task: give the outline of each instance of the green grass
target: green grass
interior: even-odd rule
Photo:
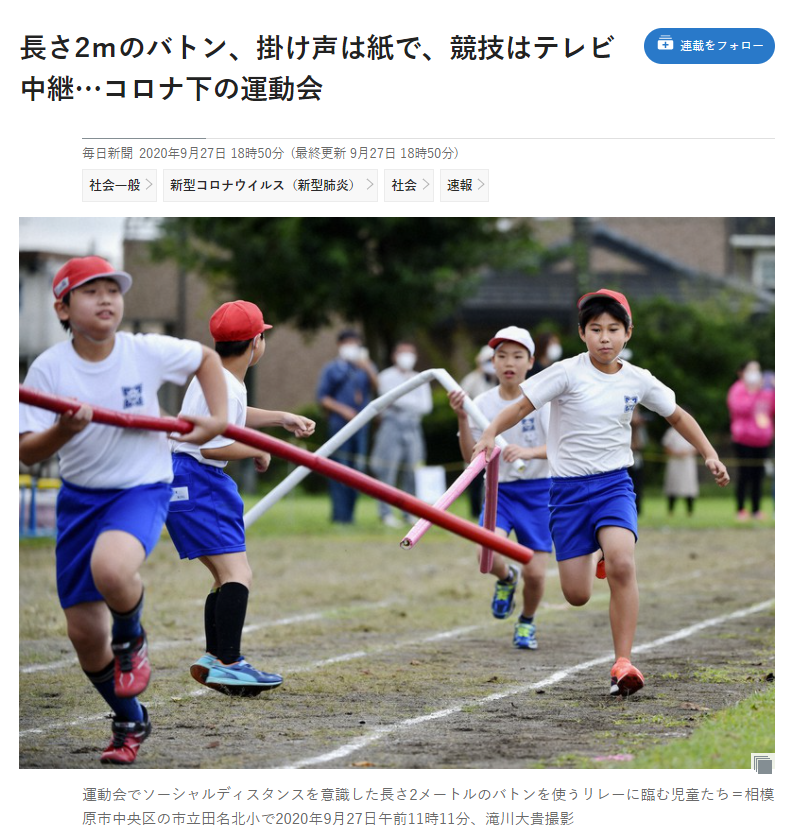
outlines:
[[[310,495],[295,491],[283,498],[254,524],[250,531],[254,536],[323,535],[364,537],[373,534],[379,537],[386,532],[391,536],[398,533],[383,529],[378,519],[376,501],[364,495],[358,498],[354,526],[338,527],[329,523],[330,501],[328,495]],[[766,507],[771,519],[741,524],[736,522],[732,493],[728,492],[720,496],[703,496],[696,501],[694,514],[691,518],[686,516],[686,507],[677,504],[674,516],[668,516],[665,499],[660,495],[650,495],[644,498],[639,523],[643,529],[691,529],[773,527],[775,522],[771,517],[772,506],[766,500]],[[472,520],[468,508],[468,499],[463,495],[451,509],[454,514]],[[249,510],[258,500],[259,496],[247,495],[244,502]],[[440,530],[435,530],[439,534],[451,534]]]
[[[752,695],[735,706],[706,718],[704,723],[688,738],[671,742],[637,754],[634,760],[617,768],[662,769],[711,768],[718,769],[750,769],[751,753],[775,753],[775,692],[773,688]]]

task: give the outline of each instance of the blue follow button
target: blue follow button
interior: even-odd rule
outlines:
[[[644,44],[645,53],[653,62],[661,64],[759,64],[768,61],[774,53],[776,43],[768,31],[758,28],[708,28],[704,27],[684,28],[669,27],[652,31],[646,38]]]

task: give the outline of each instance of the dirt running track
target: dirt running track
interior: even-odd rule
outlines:
[[[155,677],[144,697],[155,727],[136,766],[156,768],[482,768],[585,767],[598,757],[628,753],[689,734],[703,718],[774,682],[774,530],[731,529],[720,531],[645,531],[637,548],[641,609],[634,660],[646,675],[647,687],[628,701],[608,696],[608,671],[612,660],[605,584],[598,582],[593,600],[582,610],[566,606],[553,573],[538,620],[539,651],[518,651],[510,645],[513,621],[495,622],[488,610],[492,580],[478,574],[470,546],[442,531],[432,531],[414,551],[403,553],[388,535],[329,533],[322,538],[255,538],[250,547],[256,578],[243,647],[250,662],[287,678],[282,688],[254,699],[230,699],[193,683],[186,668],[202,653],[202,602],[208,587],[203,566],[179,563],[169,542],[163,541],[146,567],[146,613]],[[94,768],[110,733],[105,710],[74,662],[55,599],[51,548],[44,547],[20,551],[20,767]]]

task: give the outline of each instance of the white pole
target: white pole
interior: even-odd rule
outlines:
[[[316,456],[328,458],[351,436],[400,397],[423,384],[436,381],[449,392],[462,389],[444,368],[435,368],[426,370],[409,379],[378,398],[372,401],[340,430],[315,452]],[[244,523],[247,528],[311,473],[311,469],[304,466],[299,466],[264,497],[244,515]],[[490,423],[476,405],[467,397],[464,402],[464,409],[483,431]],[[500,447],[505,449],[507,442],[499,435],[494,442]]]

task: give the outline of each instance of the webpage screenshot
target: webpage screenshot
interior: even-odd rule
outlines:
[[[511,3],[167,4],[144,1],[133,7],[43,2],[10,9],[5,30],[5,240],[18,236],[19,447],[17,599],[3,617],[18,628],[18,688],[3,695],[19,744],[2,754],[17,799],[49,798],[35,815],[73,827],[489,827],[720,824],[727,830],[775,823],[785,794],[782,718],[775,750],[775,561],[777,446],[775,432],[776,232],[788,211],[787,12],[779,3]]]

